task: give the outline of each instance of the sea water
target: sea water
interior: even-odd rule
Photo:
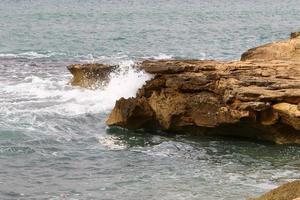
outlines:
[[[221,199],[228,200],[243,199],[259,195],[285,182],[300,178],[300,147],[296,145],[279,145],[242,139],[211,137],[200,137],[180,135],[166,136],[162,133],[157,135],[142,131],[130,131],[118,128],[109,128],[104,124],[117,99],[135,96],[136,90],[152,77],[144,72],[136,71],[131,67],[135,62],[147,59],[211,59],[226,60],[239,59],[241,53],[247,49],[264,43],[289,37],[290,32],[300,30],[300,1],[296,0],[283,1],[275,0],[185,0],[52,0],[0,0],[0,199],[7,200],[47,199],[52,200],[111,200],[120,199],[124,200],[161,199],[210,200]],[[111,75],[111,80],[105,88],[92,90],[75,87],[68,84],[71,76],[65,67],[72,63],[92,63],[97,62],[120,65],[122,70]]]

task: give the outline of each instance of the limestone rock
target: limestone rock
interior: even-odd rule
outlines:
[[[300,181],[298,180],[283,185],[265,194],[258,198],[248,199],[251,200],[296,200],[300,199]]]
[[[136,97],[128,100],[122,99],[123,104],[117,103],[108,120],[108,125],[116,125],[128,128],[144,128],[144,122],[138,123],[128,118],[150,121],[154,123],[156,128],[168,131],[187,131],[192,128],[192,132],[197,132],[195,128],[201,129],[200,133],[207,134],[232,135],[273,141],[277,143],[300,143],[300,121],[298,107],[300,100],[300,62],[294,61],[233,61],[229,62],[184,60],[163,60],[159,61],[144,61],[138,66],[149,73],[155,74],[154,78],[148,81],[138,92]],[[130,112],[130,116],[116,114],[128,109],[129,104],[133,107],[139,107],[139,113]],[[140,113],[148,113],[151,109],[151,117],[147,114],[144,119]],[[141,99],[145,108],[139,104]],[[248,134],[242,134],[246,128]]]
[[[138,98],[140,99],[131,98],[127,99],[121,98],[116,103],[115,108],[110,115],[110,118],[107,120],[107,124],[110,125],[127,126],[125,127],[134,129],[142,127],[147,127],[148,125],[153,126],[154,113],[152,109],[145,98]]]
[[[298,106],[296,105],[291,104],[287,103],[280,103],[273,105],[273,109],[277,112],[283,122],[284,123],[289,124],[295,128],[296,130],[300,130],[300,111],[298,110]]]
[[[250,49],[246,52],[242,54],[241,59],[242,61],[251,60],[258,60],[256,59],[265,60],[295,60],[299,61],[300,59],[300,32],[293,32],[295,33],[291,33],[291,38],[288,40],[281,41],[268,44],[254,48]]]
[[[113,71],[117,69],[117,66],[108,65],[102,64],[75,64],[67,67],[73,76],[72,80],[70,81],[71,85],[83,87],[88,88],[92,88],[105,85],[109,79],[109,74]]]
[[[136,64],[135,67],[148,73],[153,74],[153,78],[145,83],[138,91],[136,97],[118,100],[107,121],[108,125],[134,129],[145,128],[159,129],[173,133],[180,132],[189,132],[201,134],[227,135],[273,141],[280,144],[289,143],[300,143],[300,32],[291,33],[291,39],[272,43],[248,50],[242,56],[241,61],[227,61],[223,62],[210,60],[147,60]],[[118,69],[118,66],[112,66],[101,64],[88,64],[84,65],[72,65],[68,67],[73,76],[71,84],[90,88],[97,84],[104,85],[108,82],[110,73]]]
[[[292,32],[291,35],[291,39],[296,38],[300,36],[300,32]]]

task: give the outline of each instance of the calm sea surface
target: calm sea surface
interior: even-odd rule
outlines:
[[[216,200],[237,200],[259,195],[287,181],[300,178],[300,146],[277,145],[240,139],[224,138],[211,138],[180,136],[169,137],[137,131],[134,132],[116,128],[110,129],[105,125],[105,121],[117,98],[134,96],[137,90],[150,76],[142,72],[136,72],[131,67],[136,61],[151,58],[157,59],[170,58],[217,59],[222,60],[239,59],[241,53],[247,49],[264,43],[289,37],[290,32],[300,30],[300,0],[294,0],[158,0],[0,0],[0,200],[7,200],[93,200]],[[111,81],[106,88],[91,91],[67,85],[71,77],[66,68],[69,63],[99,62],[121,64],[123,72],[112,75]]]

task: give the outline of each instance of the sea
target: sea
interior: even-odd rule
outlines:
[[[286,182],[300,178],[300,145],[276,145],[272,143],[238,138],[209,137],[180,134],[151,133],[143,130],[128,130],[115,127],[107,127],[105,122],[117,99],[133,97],[141,86],[152,77],[144,72],[135,70],[131,67],[137,62],[148,59],[199,59],[238,60],[245,50],[266,43],[287,38],[292,31],[300,31],[300,0],[0,0],[0,200],[216,200],[239,200],[258,196]],[[68,83],[72,77],[66,67],[75,63],[103,63],[120,65],[121,70],[112,74],[107,86],[93,90],[72,86]]]

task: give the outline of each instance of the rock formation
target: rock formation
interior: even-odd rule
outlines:
[[[258,59],[266,61],[273,60],[294,60],[299,61],[300,59],[300,32],[295,32],[291,33],[291,38],[287,40],[276,42],[275,42],[258,47],[251,49],[250,49],[246,52],[242,54],[241,60],[243,61],[248,60],[256,60]]]
[[[115,125],[127,128],[148,128],[161,129],[166,131],[193,132],[204,134],[233,135],[233,136],[250,137],[274,141],[278,143],[300,143],[300,112],[297,107],[300,102],[300,62],[282,61],[243,61],[225,62],[186,60],[182,61],[172,60],[162,61],[144,61],[140,65],[146,72],[155,74],[154,78],[146,83],[138,92],[135,98],[118,100],[107,121],[107,125]]]
[[[85,64],[81,65],[79,64],[75,64],[67,67],[73,76],[72,80],[70,81],[71,85],[76,86],[78,86],[88,88],[92,88],[96,86],[100,86],[105,85],[109,79],[109,74],[118,67],[104,64]]]
[[[299,200],[300,198],[300,182],[299,180],[297,181],[291,182],[283,185],[265,194],[258,198],[248,199],[251,200]]]
[[[122,98],[117,101],[107,121],[108,126],[118,126],[135,129],[144,128],[159,129],[171,132],[188,132],[201,134],[227,135],[254,138],[273,141],[277,143],[300,143],[300,53],[299,44],[300,38],[299,33],[292,33],[290,40],[268,44],[249,50],[242,55],[241,61],[231,61],[223,62],[208,60],[204,61],[198,60],[150,60],[140,63],[135,66],[155,76],[154,78],[146,82],[144,86],[138,90],[136,97],[127,99]],[[89,73],[98,68],[84,66],[82,67],[68,67],[74,76],[73,83],[78,83],[85,82],[84,73],[80,72],[85,70]],[[106,66],[95,72],[105,80],[112,67]],[[83,79],[79,81],[71,70],[76,71]]]

